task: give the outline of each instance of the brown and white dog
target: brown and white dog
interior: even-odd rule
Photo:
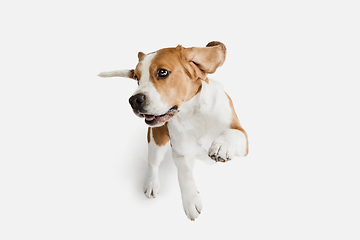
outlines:
[[[148,130],[148,174],[145,186],[145,195],[149,198],[155,198],[159,192],[160,187],[158,173],[160,164],[170,144],[171,145],[173,158],[178,170],[178,178],[182,196],[183,208],[189,219],[194,220],[202,212],[202,202],[194,180],[192,171],[195,159],[212,159],[217,162],[225,162],[237,156],[246,156],[248,152],[248,140],[246,132],[241,126],[230,98],[225,92],[221,84],[207,78],[207,74],[213,73],[224,63],[226,55],[226,46],[219,42],[209,42],[206,47],[199,47],[185,48],[180,45],[175,48],[165,48],[148,54],[138,53],[139,62],[134,70],[124,70],[99,73],[100,77],[127,77],[136,80],[139,86],[129,100],[131,106],[134,112],[138,117],[145,118],[145,123],[150,126]]]

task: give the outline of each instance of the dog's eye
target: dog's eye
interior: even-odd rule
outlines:
[[[139,85],[139,79],[137,75],[134,75],[134,79],[136,80],[138,85]]]
[[[165,69],[159,69],[157,72],[157,76],[159,79],[163,79],[167,77],[169,77],[167,76],[171,73],[167,70]]]

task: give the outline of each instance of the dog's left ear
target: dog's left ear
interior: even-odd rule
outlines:
[[[134,69],[129,70],[127,69],[125,70],[121,70],[106,72],[102,72],[98,74],[98,76],[103,77],[123,77],[130,78],[134,79]]]
[[[183,57],[186,61],[192,62],[202,71],[206,74],[210,74],[215,72],[218,67],[222,66],[225,60],[226,56],[226,48],[224,44],[216,41],[212,41],[205,46],[207,47],[201,47],[183,48],[179,49]]]

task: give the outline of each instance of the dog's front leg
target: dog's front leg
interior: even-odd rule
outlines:
[[[247,155],[248,149],[247,136],[245,131],[241,131],[236,129],[226,129],[214,140],[208,152],[209,157],[210,157],[217,162],[225,162],[230,160],[234,158],[235,156],[242,157]]]
[[[146,197],[151,198],[151,197],[155,198],[159,192],[160,188],[159,178],[158,174],[160,165],[164,158],[164,156],[167,151],[169,147],[169,141],[166,137],[162,132],[159,133],[160,128],[156,129],[155,131],[151,128],[149,128],[148,137],[148,172],[147,177],[144,188],[144,193]],[[157,138],[162,136],[165,140],[161,144],[156,142],[154,138],[154,134]]]
[[[173,158],[178,171],[178,177],[182,198],[183,207],[186,214],[190,220],[194,221],[198,217],[202,210],[202,203],[201,198],[196,186],[193,176],[193,171],[194,163],[195,159],[191,157],[185,157],[173,150]]]

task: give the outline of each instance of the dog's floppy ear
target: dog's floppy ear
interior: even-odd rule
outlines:
[[[135,79],[134,76],[134,69],[130,69],[132,70],[121,70],[106,72],[102,72],[98,74],[98,76],[103,77],[125,77]]]
[[[205,47],[179,48],[184,59],[195,64],[198,68],[206,74],[210,74],[215,72],[217,68],[221,66],[224,62],[226,57],[226,48],[224,44],[216,41],[209,42]]]

